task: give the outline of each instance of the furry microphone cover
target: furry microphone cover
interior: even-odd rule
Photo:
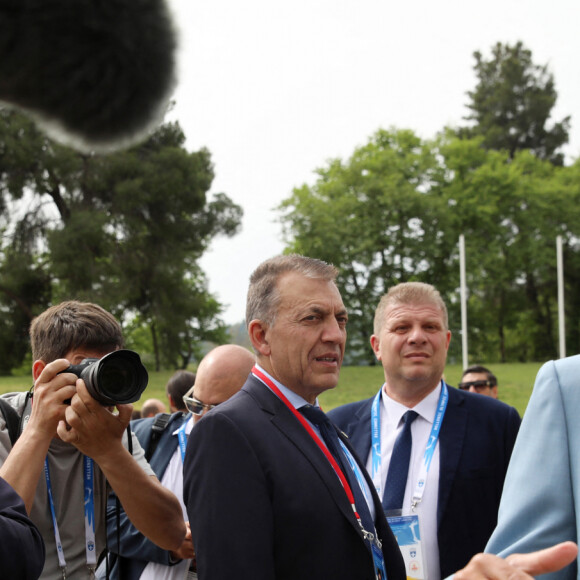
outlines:
[[[32,116],[51,137],[83,151],[106,152],[133,144],[141,139],[161,121],[175,84],[176,35],[170,12],[164,0],[0,0],[0,101]]]

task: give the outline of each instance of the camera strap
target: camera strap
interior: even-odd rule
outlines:
[[[145,455],[146,460],[149,462],[158,444],[162,434],[165,430],[171,418],[171,414],[165,413],[160,413],[155,416],[151,429],[151,437]]]

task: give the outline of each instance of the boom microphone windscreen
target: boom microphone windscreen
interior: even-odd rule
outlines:
[[[0,0],[0,101],[20,109],[34,118],[51,137],[84,151],[106,152],[133,144],[144,137],[162,118],[174,88],[176,37],[170,12],[164,0]]]

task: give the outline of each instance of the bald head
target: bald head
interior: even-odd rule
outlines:
[[[164,402],[158,399],[152,398],[148,399],[143,403],[141,411],[142,413],[141,417],[152,417],[159,413],[163,413],[167,412],[167,408]]]
[[[209,405],[214,405],[224,402],[242,388],[255,362],[255,356],[247,349],[237,345],[221,345],[210,351],[202,360],[197,368],[195,385],[193,389],[195,397],[202,402]]]

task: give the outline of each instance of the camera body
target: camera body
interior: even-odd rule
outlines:
[[[93,358],[88,358],[76,365],[71,365],[62,372],[70,372],[83,379],[90,394],[96,401],[105,406],[112,406],[119,404],[133,403],[140,398],[148,383],[148,374],[137,353],[130,350],[122,349],[110,353],[99,359]]]

